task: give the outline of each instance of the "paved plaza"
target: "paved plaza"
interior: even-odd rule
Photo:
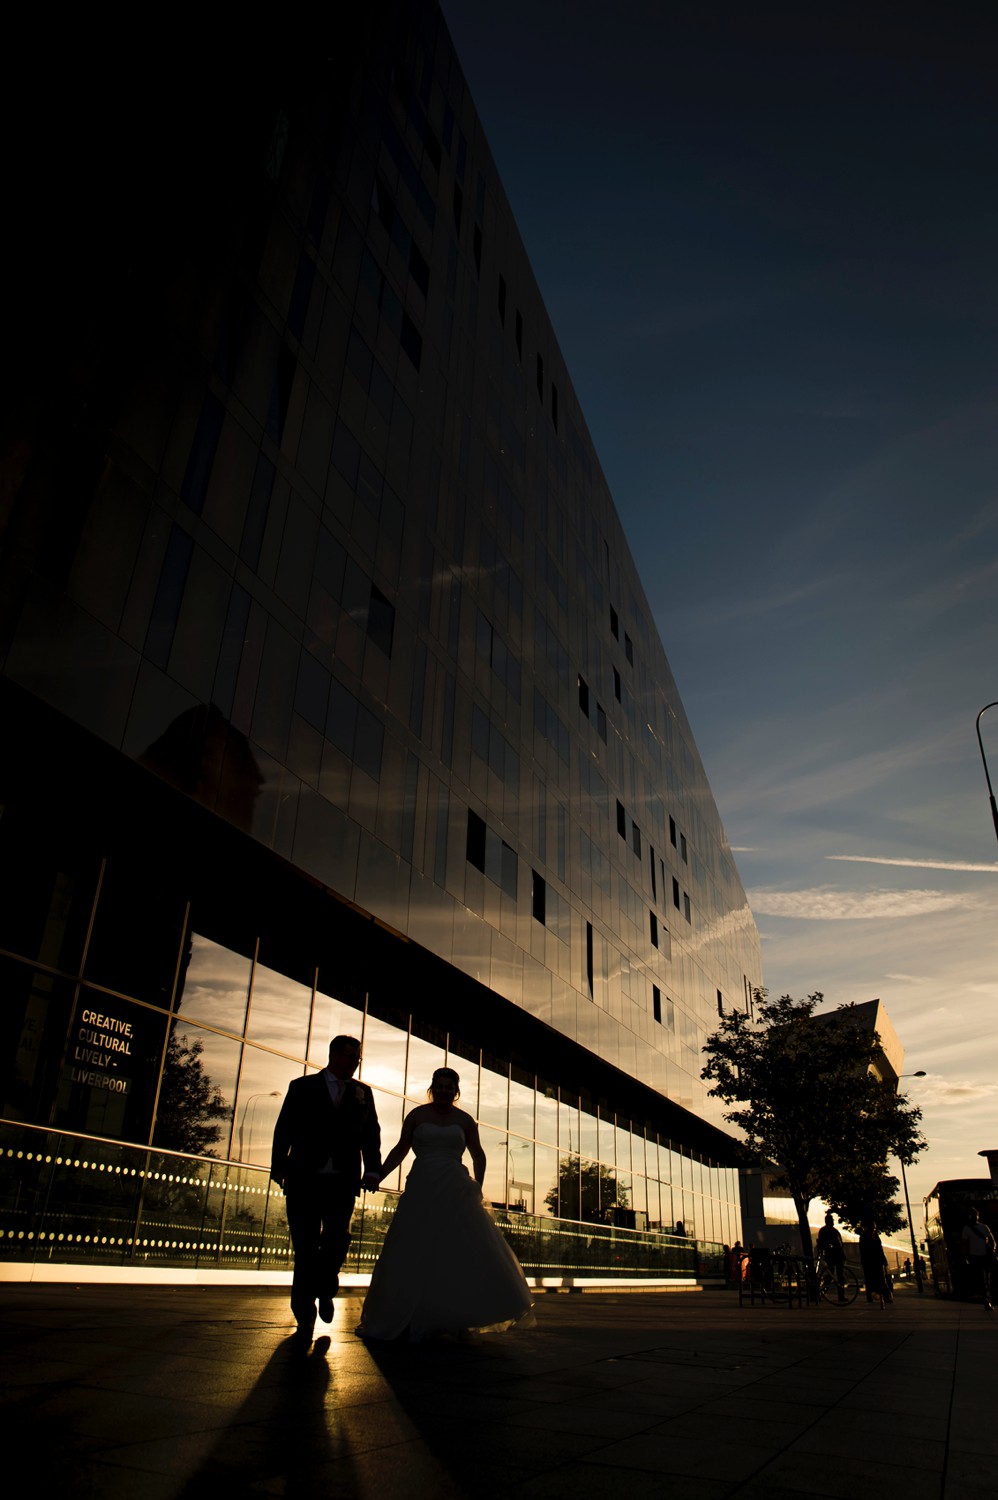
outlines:
[[[517,1500],[571,1496],[707,1500],[827,1496],[889,1500],[985,1500],[998,1494],[998,1324],[979,1306],[951,1304],[903,1287],[892,1307],[748,1308],[726,1292],[559,1294],[538,1296],[535,1328],[507,1336],[418,1347],[366,1347],[354,1334],[361,1298],[353,1292],[338,1300],[334,1325],[305,1350],[296,1344],[284,1289],[6,1283],[0,1287],[0,1354],[9,1470],[20,1453],[44,1491],[82,1497],[314,1496],[417,1499],[501,1495]]]

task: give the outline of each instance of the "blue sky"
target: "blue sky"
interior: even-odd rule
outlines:
[[[930,1149],[908,1175],[913,1202],[942,1177],[986,1175],[978,1150],[998,1145],[998,857],[974,723],[979,709],[998,696],[998,107],[990,71],[998,29],[986,9],[955,4],[935,13],[842,4],[754,8],[587,0],[443,0],[445,16],[658,623],[762,936],[766,983],[774,993],[823,991],[829,1004],[883,998],[906,1051],[911,1096],[922,1105]],[[993,781],[998,781],[998,707],[982,720]]]

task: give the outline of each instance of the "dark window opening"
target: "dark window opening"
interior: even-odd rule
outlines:
[[[652,945],[657,949],[659,946],[658,923],[657,915],[653,912],[649,912],[650,924],[650,938]]]
[[[724,1012],[724,1007],[722,993],[719,989],[716,991],[717,1005],[717,1012],[719,1016],[723,1016]]]
[[[612,667],[613,676],[614,696],[618,702],[621,701],[621,679],[619,671],[616,667]]]
[[[688,923],[691,923],[691,908],[690,897],[685,891],[683,894],[683,905],[685,918]]]
[[[653,898],[657,900],[656,856],[654,846],[649,846],[650,852],[650,864],[651,882]]]
[[[392,652],[395,612],[395,608],[383,593],[372,583],[371,588],[367,624],[367,635],[390,659]]]
[[[408,314],[403,314],[400,336],[401,348],[418,372],[421,362],[422,338],[414,323]]]
[[[633,643],[629,635],[625,632],[624,638],[625,652],[626,658],[629,664],[633,665]]]
[[[607,721],[605,711],[601,705],[597,702],[597,731],[604,744],[607,740]]]
[[[680,834],[680,849],[682,860],[688,863],[687,841],[685,835]]]
[[[486,825],[483,819],[469,809],[468,816],[466,852],[467,861],[484,873],[485,867],[486,833]]]
[[[612,635],[619,640],[619,618],[616,610],[611,604],[610,609],[610,626]]]
[[[546,911],[546,883],[544,879],[536,870],[532,870],[532,886],[531,903],[532,915],[541,925],[545,925]]]
[[[587,921],[586,926],[586,968],[588,988],[591,999],[594,993],[593,941],[593,931],[592,924]]]
[[[627,827],[627,823],[625,810],[621,802],[617,799],[616,804],[617,830],[619,835],[626,840]]]
[[[673,877],[672,881],[673,901],[674,904],[677,909],[681,908],[679,881]]]
[[[588,685],[583,677],[579,674],[578,679],[579,703],[580,708],[585,715],[589,718],[589,690]]]
[[[677,844],[677,830],[675,820],[670,816],[669,821],[670,840],[674,848]]]
[[[640,859],[642,850],[641,847],[641,833],[638,825],[632,822],[632,827],[631,831],[632,837],[632,850]]]
[[[429,264],[413,242],[410,247],[409,256],[409,270],[413,280],[425,297],[428,293],[429,273]]]
[[[656,1023],[661,1024],[662,1020],[661,999],[661,993],[658,986],[653,986],[653,1017]]]

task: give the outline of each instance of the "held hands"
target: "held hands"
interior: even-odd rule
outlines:
[[[367,1172],[363,1175],[361,1187],[366,1191],[375,1191],[379,1188],[381,1180],[381,1175],[376,1172]]]

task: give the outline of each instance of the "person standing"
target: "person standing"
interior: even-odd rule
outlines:
[[[322,1322],[331,1323],[339,1273],[350,1243],[349,1224],[360,1187],[375,1190],[381,1177],[380,1128],[371,1088],[352,1079],[361,1059],[360,1041],[342,1034],[330,1041],[328,1065],[323,1071],[291,1081],[275,1127],[270,1176],[285,1191],[294,1258],[291,1304],[299,1336],[311,1338],[317,1311]]]
[[[875,1223],[871,1220],[863,1224],[859,1237],[859,1251],[863,1269],[867,1301],[872,1303],[875,1296],[879,1301],[880,1308],[894,1299],[887,1279],[888,1263]]]
[[[433,1072],[427,1104],[414,1108],[405,1118],[399,1141],[384,1160],[384,1175],[391,1173],[413,1149],[416,1158],[399,1200],[365,1299],[358,1334],[366,1339],[418,1341],[443,1335],[503,1330],[531,1318],[531,1294],[516,1257],[484,1205],[481,1192],[487,1163],[475,1119],[455,1105],[460,1092],[459,1075],[445,1066]],[[461,1159],[467,1151],[475,1173],[471,1177]]]
[[[834,1275],[838,1288],[838,1300],[843,1303],[845,1299],[844,1285],[845,1251],[840,1231],[835,1227],[833,1214],[829,1211],[825,1215],[824,1224],[818,1232],[816,1246],[818,1256],[823,1259],[829,1270]]]
[[[981,1223],[979,1211],[975,1208],[969,1208],[967,1215],[967,1222],[963,1227],[961,1238],[964,1261],[967,1267],[971,1295],[982,1295],[986,1310],[992,1311],[991,1275],[995,1267],[996,1249],[995,1238],[988,1226]]]

